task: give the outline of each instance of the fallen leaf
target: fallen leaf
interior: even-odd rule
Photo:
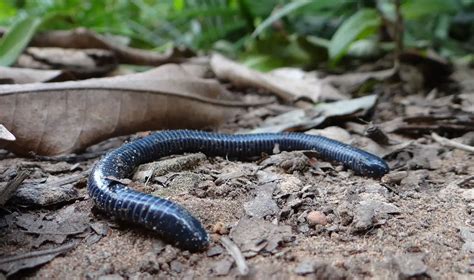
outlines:
[[[194,128],[213,127],[238,112],[238,108],[253,105],[230,99],[232,95],[214,80],[196,78],[177,65],[166,65],[143,73],[107,78],[44,84],[6,85],[0,86],[0,120],[18,139],[14,142],[0,141],[0,145],[18,154],[27,154],[33,152],[39,155],[57,155],[79,151],[93,144],[114,136],[129,134],[140,131],[173,128]]]
[[[363,72],[343,74],[341,75],[330,75],[325,77],[322,81],[326,82],[335,86],[345,93],[349,93],[354,89],[359,87],[366,82],[370,80],[374,80],[381,81],[389,78],[393,76],[396,72],[394,68],[378,71]]]
[[[278,212],[279,208],[276,202],[272,199],[272,194],[275,188],[275,185],[270,183],[259,187],[256,195],[254,199],[245,203],[244,202],[244,207],[245,211],[248,216],[257,218],[258,219],[262,219],[266,216],[270,216],[275,214]]]
[[[22,183],[29,175],[29,172],[24,171],[20,171],[17,176],[4,185],[0,185],[0,206],[3,206],[10,198],[17,189]]]
[[[356,232],[360,232],[365,231],[377,224],[379,220],[383,220],[388,214],[398,214],[402,211],[396,206],[390,203],[385,202],[371,199],[361,201],[356,205],[354,210],[353,231]]]
[[[116,68],[118,63],[116,58],[112,51],[100,49],[74,49],[52,48],[46,48],[28,47],[17,61],[16,66],[24,68],[49,69],[59,69],[70,73],[74,76],[80,79],[90,78],[103,76]]]
[[[33,40],[30,45],[38,47],[54,47],[65,48],[88,49],[94,48],[97,49],[104,49],[112,51],[116,56],[120,64],[127,64],[144,65],[157,66],[169,63],[174,63],[181,62],[191,53],[188,51],[181,51],[175,48],[170,49],[162,54],[156,52],[128,47],[116,43],[92,31],[83,28],[79,28],[71,31],[51,31],[40,33],[33,37]]]
[[[351,144],[366,151],[379,156],[383,158],[388,157],[388,156],[406,149],[413,144],[413,141],[406,141],[399,143],[391,145],[382,145],[377,143],[370,138],[359,136],[361,137],[355,137],[355,140],[351,142]]]
[[[377,95],[371,95],[348,100],[344,100],[328,103],[322,103],[317,105],[311,109],[296,109],[274,117],[267,118],[260,127],[253,130],[252,133],[280,132],[285,131],[305,130],[319,126],[331,120],[342,118],[347,119],[364,116],[375,104],[377,99]]]
[[[290,226],[284,225],[275,225],[270,222],[260,219],[249,218],[243,217],[231,231],[230,234],[233,240],[239,247],[244,255],[247,256],[255,255],[259,252],[264,249],[269,252],[273,253],[277,251],[278,246],[286,240],[290,239],[292,235]]]
[[[452,112],[452,114],[438,115],[437,116],[431,115],[426,115],[402,117],[398,118],[379,124],[386,132],[395,133],[413,136],[414,135],[422,135],[434,132],[441,133],[458,135],[462,133],[470,132],[474,130],[474,117],[472,114],[459,112],[459,113]]]
[[[302,76],[294,75],[294,70],[285,70],[275,71],[268,73],[262,73],[249,68],[236,62],[230,60],[218,54],[214,54],[211,59],[211,68],[219,79],[229,80],[233,84],[237,86],[250,87],[254,87],[264,89],[273,93],[288,103],[293,102],[302,97],[312,100],[314,102],[321,100],[336,100],[345,99],[346,97],[328,83],[323,82],[315,77],[305,80]],[[292,75],[287,73],[292,71]]]
[[[283,169],[286,173],[291,174],[296,171],[301,171],[301,172],[305,171],[308,167],[310,163],[308,158],[303,151],[297,151],[287,152],[283,151],[283,152],[276,154],[271,155],[267,158],[260,162],[259,165],[264,167],[273,166],[277,166]],[[263,187],[259,187],[259,193],[261,188]]]
[[[39,18],[31,16],[23,17],[24,18],[19,17],[4,36],[0,39],[0,66],[9,66],[15,62],[20,54],[30,41],[32,37],[35,33],[38,26],[41,24],[42,20]]]
[[[474,69],[468,66],[464,66],[456,65],[455,70],[451,76],[449,77],[460,87],[460,91],[467,99],[469,96],[473,96],[474,88]],[[471,99],[471,101],[474,101],[474,100]]]
[[[70,205],[70,206],[63,208],[52,216],[39,215],[39,217],[25,215],[17,217],[16,225],[24,229],[23,232],[37,236],[31,244],[35,247],[39,247],[44,243],[49,241],[57,244],[61,244],[65,242],[68,236],[80,234],[86,231],[89,227],[90,216],[88,212],[79,210],[75,205]]]
[[[0,124],[0,140],[13,141],[17,140],[16,139],[16,138],[11,132],[6,129],[4,125]]]
[[[462,108],[461,106],[462,111],[469,113],[474,114],[474,95],[471,91],[471,93],[466,93],[460,94],[458,97],[461,99],[462,103],[461,101]]]
[[[352,140],[350,133],[346,130],[342,128],[335,126],[331,126],[323,129],[312,129],[306,132],[307,134],[324,136],[325,137],[336,140],[348,144],[350,144]]]
[[[210,265],[210,271],[216,276],[224,276],[228,275],[231,269],[233,264],[234,264],[234,260],[233,259],[229,257],[225,257],[224,259],[217,261],[216,261]]]
[[[19,188],[16,191],[10,200],[10,202],[17,205],[32,206],[46,206],[64,203],[69,201],[73,201],[79,198],[80,196],[74,185],[70,183],[62,184],[60,179],[56,179],[55,176],[50,176],[47,181],[48,182],[38,184],[36,183],[25,183]]]
[[[12,83],[19,84],[32,83],[43,82],[60,81],[68,78],[67,74],[60,70],[45,70],[22,68],[4,67],[0,66],[0,76],[3,79],[8,79],[12,81]]]
[[[157,176],[162,176],[167,174],[171,172],[180,172],[186,170],[191,169],[197,166],[200,162],[205,160],[206,156],[201,153],[197,153],[193,154],[189,154],[168,159],[153,162],[145,164],[139,166],[133,177],[133,180],[138,182],[145,183]]]
[[[21,270],[29,268],[33,268],[46,263],[52,260],[57,256],[65,253],[71,250],[77,246],[79,242],[72,242],[61,246],[50,249],[34,251],[32,252],[16,254],[14,255],[0,258],[0,271],[4,272],[9,276]]]

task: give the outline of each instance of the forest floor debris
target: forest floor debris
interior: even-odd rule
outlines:
[[[211,245],[207,251],[191,254],[164,243],[152,232],[113,219],[94,207],[85,187],[85,178],[99,155],[121,144],[126,138],[111,139],[80,154],[63,157],[27,159],[5,152],[0,152],[0,186],[4,186],[25,170],[31,174],[13,194],[13,200],[1,209],[0,230],[0,269],[4,274],[37,278],[67,278],[73,275],[83,278],[118,279],[186,278],[203,279],[211,277],[227,279],[246,275],[249,279],[274,278],[297,279],[304,277],[343,279],[348,277],[363,278],[409,278],[418,277],[461,278],[474,274],[474,204],[473,179],[474,169],[472,152],[445,145],[430,135],[432,130],[451,141],[473,146],[471,104],[465,93],[446,95],[440,91],[428,94],[395,94],[399,89],[387,87],[388,91],[349,111],[350,120],[331,120],[311,132],[335,138],[378,154],[386,159],[392,171],[380,180],[360,177],[336,164],[324,161],[311,151],[281,152],[275,147],[276,154],[245,162],[196,154],[179,155],[141,166],[135,174],[137,180],[131,186],[145,192],[163,196],[178,202],[199,218],[211,235]],[[273,104],[258,108],[251,108],[226,123],[219,131],[233,132],[263,127],[265,120],[285,113],[292,107]],[[365,131],[369,124],[357,119],[366,115],[387,135],[389,142],[379,143],[367,137]]]

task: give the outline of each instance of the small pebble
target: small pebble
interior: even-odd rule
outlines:
[[[221,222],[216,222],[212,227],[212,232],[215,233],[222,235],[228,234],[229,232],[228,228],[225,224]]]
[[[107,275],[103,275],[97,278],[100,280],[122,280],[124,279],[121,275],[117,274],[111,274]]]
[[[327,218],[325,214],[319,211],[312,211],[308,213],[307,218],[308,223],[312,226],[317,225],[325,225],[328,223]]]
[[[298,264],[294,271],[296,274],[301,275],[306,275],[314,272],[315,271],[314,264],[312,260],[306,260]]]
[[[139,263],[139,268],[141,272],[157,273],[158,272],[160,268],[159,263],[158,263],[156,254],[153,252],[148,252],[143,255],[143,257]]]
[[[217,256],[223,253],[224,251],[224,249],[220,246],[216,245],[218,246],[214,246],[210,248],[207,252],[207,256],[210,257]]]
[[[401,171],[397,172],[393,172],[389,173],[382,177],[381,181],[384,183],[391,184],[400,184],[401,181],[408,176],[408,172],[406,171]]]
[[[181,273],[183,270],[183,264],[180,262],[176,260],[175,260],[170,263],[171,270],[172,270],[177,273]]]

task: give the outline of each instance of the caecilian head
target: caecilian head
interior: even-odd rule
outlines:
[[[379,178],[389,172],[389,167],[385,161],[379,158],[372,156],[368,157],[366,157],[362,162],[361,166],[360,171],[361,174],[369,177]]]

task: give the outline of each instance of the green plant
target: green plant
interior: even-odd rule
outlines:
[[[320,67],[325,64],[335,66],[347,58],[372,58],[394,49],[395,0],[182,0],[43,0],[0,0],[0,24],[11,25],[20,16],[43,17],[43,22],[39,30],[69,29],[81,26],[103,33],[109,33],[129,38],[132,45],[137,47],[161,49],[171,43],[184,46],[199,51],[219,50],[256,68],[267,70],[280,66]],[[447,57],[459,57],[473,53],[474,33],[474,0],[400,0],[404,26],[403,42],[409,48],[433,49]]]
[[[17,20],[12,26],[8,32],[0,39],[0,66],[9,66],[13,64],[31,39],[40,23],[41,23],[41,19],[32,16]]]

